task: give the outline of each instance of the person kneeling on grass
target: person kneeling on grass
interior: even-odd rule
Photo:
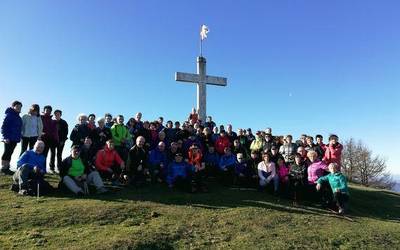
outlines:
[[[87,185],[92,185],[96,187],[97,193],[99,194],[107,192],[107,190],[104,186],[103,182],[100,176],[99,172],[89,166],[86,161],[83,161],[80,157],[80,151],[79,146],[74,145],[71,149],[71,155],[63,160],[61,165],[60,174],[61,180],[64,185],[71,191],[78,196],[82,196],[89,193]]]
[[[229,186],[233,181],[235,167],[236,161],[236,156],[231,153],[231,149],[229,147],[225,147],[224,150],[224,154],[225,155],[221,156],[219,165],[220,171],[220,177],[222,184],[227,185]]]
[[[193,185],[192,178],[193,172],[195,171],[194,166],[193,166],[189,164],[185,161],[183,161],[183,157],[182,153],[177,153],[176,152],[174,161],[169,164],[168,168],[168,172],[166,180],[169,188],[171,188],[176,187],[185,191],[195,192],[196,190],[195,185]]]
[[[242,153],[238,153],[236,157],[237,157],[237,161],[235,165],[235,181],[234,181],[236,185],[247,187],[255,187],[256,185],[257,179],[258,177],[253,167],[247,163],[245,158],[243,154]]]
[[[344,214],[346,209],[347,209],[347,205],[349,198],[349,193],[347,185],[347,180],[345,176],[340,172],[338,171],[339,167],[337,163],[332,163],[328,166],[330,174],[327,175],[319,178],[317,181],[316,189],[319,190],[321,189],[321,184],[328,181],[333,192],[333,202],[335,202],[338,209],[339,214]]]
[[[97,152],[95,164],[97,169],[102,177],[111,180],[113,186],[117,186],[121,184],[120,183],[121,174],[125,167],[124,161],[121,158],[117,152],[114,148],[114,143],[112,139],[111,139],[106,142],[106,144],[103,149]]]
[[[42,154],[44,150],[45,145],[43,141],[38,140],[34,145],[33,150],[29,150],[24,152],[20,157],[17,163],[17,170],[13,176],[14,183],[11,190],[19,192],[20,195],[38,195],[38,187],[41,195],[45,194],[53,190],[49,183],[44,180],[44,176],[46,172],[45,158]]]

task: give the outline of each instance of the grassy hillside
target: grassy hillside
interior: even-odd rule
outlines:
[[[299,207],[292,207],[290,202],[278,199],[265,193],[260,193],[253,190],[243,190],[222,187],[211,182],[209,194],[188,194],[169,190],[163,186],[155,186],[132,190],[126,189],[106,195],[77,199],[67,195],[58,194],[50,197],[41,197],[38,202],[34,197],[20,197],[9,191],[10,177],[0,176],[0,249],[17,249],[36,248],[57,249],[63,248],[74,249],[170,249],[174,248],[191,249],[216,248],[235,249],[273,248],[282,249],[290,248],[309,249],[363,248],[396,249],[400,248],[400,194],[351,186],[351,201],[350,216],[353,221],[332,214],[321,209],[315,204],[304,204]],[[50,181],[55,185],[57,179],[53,176]]]

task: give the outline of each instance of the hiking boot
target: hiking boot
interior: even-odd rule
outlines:
[[[104,187],[102,187],[97,190],[97,194],[103,194],[108,192],[108,190]]]
[[[84,197],[84,192],[80,191],[79,190],[76,194],[77,197]]]
[[[4,168],[6,169],[1,169],[1,172],[5,175],[11,175],[9,176],[15,175],[13,174],[15,173],[8,168]]]
[[[18,194],[22,196],[24,196],[28,195],[28,191],[26,189],[23,189],[19,190]]]
[[[121,182],[117,180],[113,180],[115,181],[112,181],[111,185],[112,183],[112,186],[121,186]]]

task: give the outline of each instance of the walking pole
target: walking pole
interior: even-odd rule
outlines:
[[[39,201],[40,193],[40,186],[38,181],[37,183],[37,201]]]

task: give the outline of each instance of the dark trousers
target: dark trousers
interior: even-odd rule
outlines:
[[[290,179],[289,182],[289,192],[292,199],[296,202],[301,200],[303,196],[304,190],[304,181],[301,179]]]
[[[184,177],[179,176],[179,177],[176,178],[174,182],[174,186],[180,190],[187,192],[191,192],[192,190],[192,180],[190,176]]]
[[[55,141],[51,140],[48,140],[44,141],[45,145],[43,153],[43,157],[44,156],[46,160],[45,162],[47,162],[47,158],[49,150],[50,150],[55,153],[55,148],[57,147],[57,143]],[[53,166],[50,165],[50,167],[53,171],[54,169],[54,158],[53,161]],[[45,164],[47,167],[46,163]]]
[[[10,161],[11,159],[11,157],[17,144],[17,142],[7,142],[9,143],[4,143],[4,152],[2,156],[2,160],[6,161]]]
[[[62,154],[65,143],[66,142],[62,142],[58,143],[53,147],[50,148],[50,169],[53,170],[55,169],[55,159],[57,156],[57,169],[60,170],[60,165],[62,161]]]
[[[29,145],[29,150],[32,150],[34,146],[34,145],[36,142],[38,137],[36,136],[34,137],[22,137],[21,151],[20,155],[22,155],[28,148]]]
[[[99,173],[102,178],[102,179],[114,181],[115,180],[119,180],[121,175],[122,171],[121,167],[118,165],[114,165],[110,167],[113,171],[113,173],[111,173],[107,171],[98,170]]]
[[[228,186],[232,185],[234,177],[234,166],[232,165],[226,167],[226,170],[220,170],[219,177],[220,177],[220,181],[223,185]]]
[[[333,200],[338,208],[342,208],[343,209],[347,207],[348,199],[349,201],[349,196],[347,194],[338,192],[339,193],[334,192],[336,193],[333,193]]]

